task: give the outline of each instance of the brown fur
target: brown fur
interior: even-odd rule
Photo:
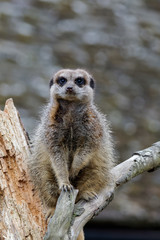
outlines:
[[[96,197],[99,193],[106,185],[111,183],[111,178],[110,170],[113,165],[113,155],[112,144],[107,121],[103,115],[97,110],[93,102],[93,90],[90,85],[91,76],[84,70],[76,69],[78,70],[62,70],[55,74],[53,80],[54,82],[50,90],[50,102],[45,108],[42,114],[41,121],[36,131],[33,147],[33,152],[28,164],[32,179],[35,185],[38,190],[43,201],[50,211],[55,207],[59,194],[62,189],[70,191],[73,187],[79,190],[77,201],[81,199],[88,201]],[[75,80],[78,76],[85,78],[85,85],[81,88],[75,84]],[[67,83],[63,86],[58,85],[57,80],[59,76],[65,77],[67,79]],[[66,90],[66,88],[72,86],[73,92],[68,94]],[[83,234],[80,233],[78,240],[84,239]]]

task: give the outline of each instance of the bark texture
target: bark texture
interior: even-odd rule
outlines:
[[[0,239],[15,240],[30,240],[32,239],[37,240],[42,239],[45,232],[46,226],[45,220],[42,207],[40,201],[38,197],[34,192],[32,184],[29,179],[28,175],[25,161],[28,156],[29,152],[29,148],[28,139],[25,131],[22,124],[18,113],[13,103],[12,99],[8,99],[6,103],[4,111],[0,111]]]

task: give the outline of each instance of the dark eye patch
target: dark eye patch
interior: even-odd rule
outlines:
[[[49,84],[50,89],[53,84],[53,79],[51,79],[49,83]]]
[[[77,84],[79,87],[83,87],[86,83],[86,80],[83,78],[81,77],[79,77],[75,79],[76,86]]]
[[[93,79],[91,77],[90,82],[90,86],[93,90],[95,87],[95,83]]]
[[[67,81],[67,79],[63,77],[59,77],[57,80],[57,82],[62,88],[63,84],[64,86]]]

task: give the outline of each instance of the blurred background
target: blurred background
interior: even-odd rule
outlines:
[[[36,123],[42,106],[48,101],[49,93],[49,81],[54,73],[61,68],[83,68],[89,71],[96,80],[96,97],[95,101],[101,111],[106,114],[111,122],[117,157],[119,162],[129,158],[135,151],[143,149],[160,140],[160,10],[160,0],[66,0],[30,0],[26,1],[20,0],[0,0],[0,108],[3,109],[6,99],[12,97],[24,124],[25,128],[31,136]],[[128,240],[132,239],[160,239],[160,171],[142,174],[118,190],[112,203],[97,217],[85,226],[86,239]]]

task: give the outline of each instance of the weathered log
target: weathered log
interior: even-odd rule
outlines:
[[[6,103],[4,111],[0,111],[0,239],[15,240],[37,240],[42,239],[46,229],[46,224],[43,211],[43,208],[39,199],[37,195],[34,193],[32,184],[27,173],[26,160],[28,156],[29,152],[29,147],[27,135],[22,124],[18,113],[13,103],[12,99],[8,99]]]

